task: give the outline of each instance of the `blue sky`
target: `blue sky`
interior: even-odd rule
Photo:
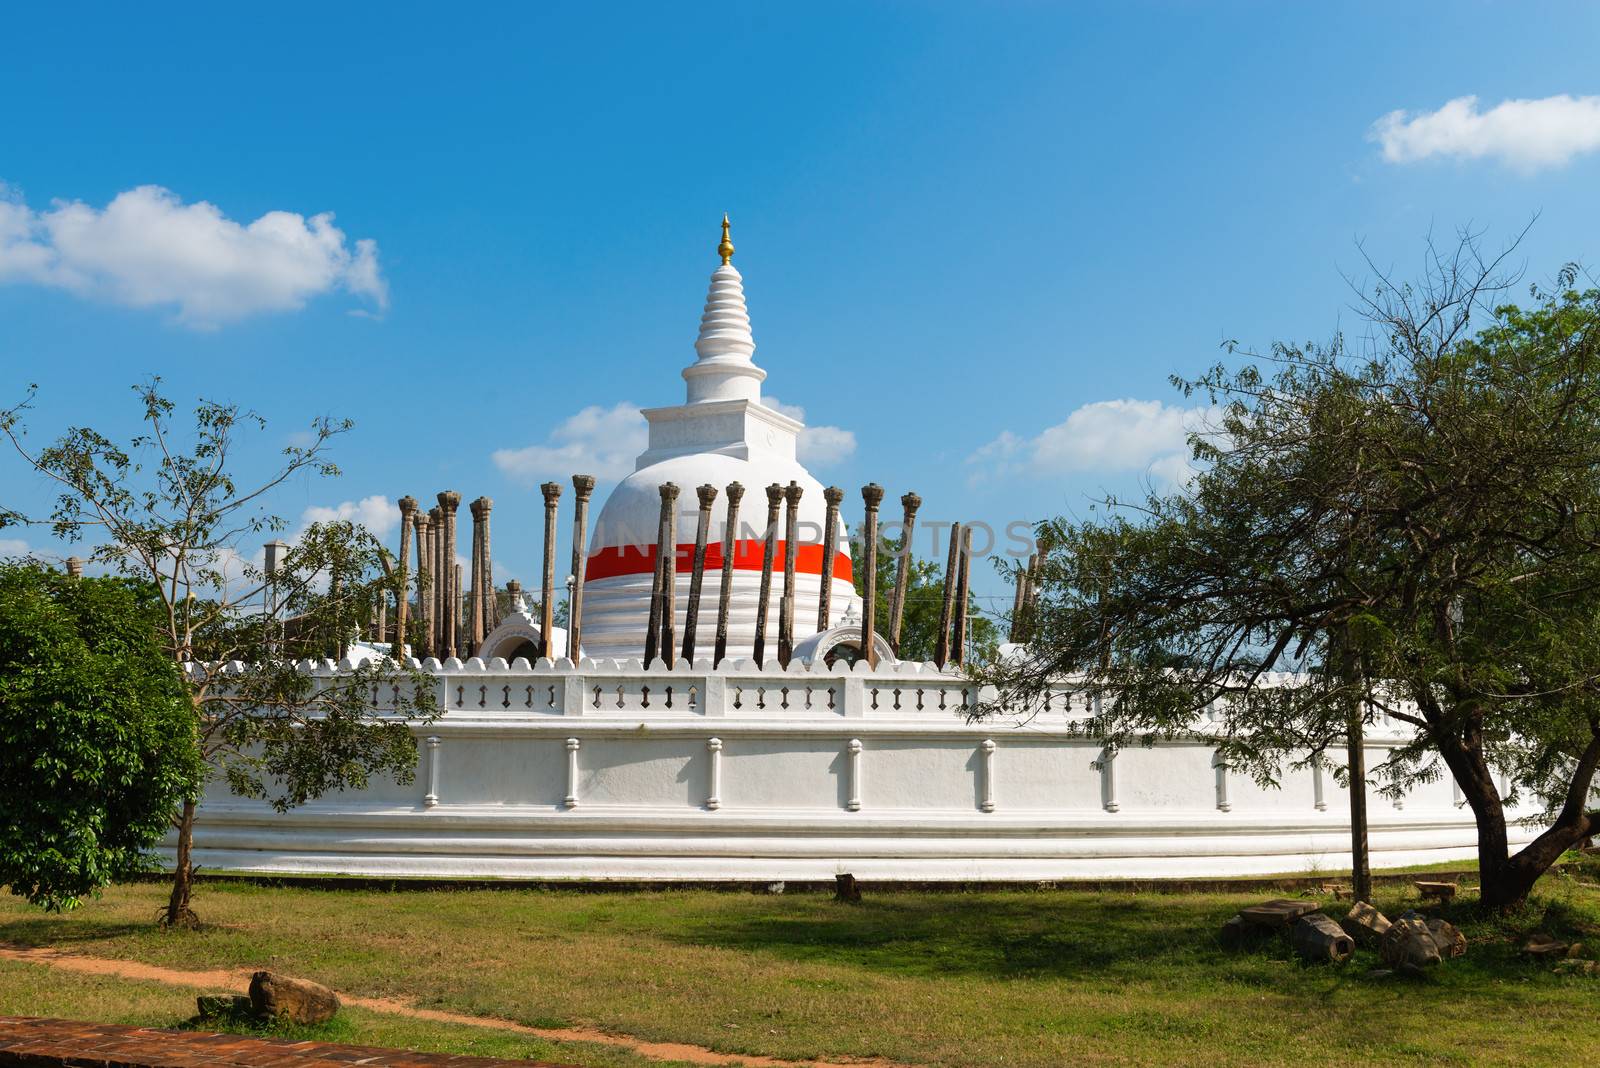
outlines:
[[[72,421],[126,434],[136,414],[126,386],[157,372],[180,403],[202,395],[252,406],[270,420],[257,463],[319,413],[357,421],[338,452],[343,478],[289,485],[275,505],[294,524],[308,509],[450,488],[495,497],[495,553],[504,575],[536,575],[539,461],[610,453],[627,444],[627,409],[679,402],[722,212],[730,211],[768,391],[835,433],[813,442],[823,481],[919,491],[930,517],[1005,522],[1085,507],[1099,493],[1170,475],[1184,414],[1166,379],[1213,363],[1223,340],[1323,339],[1353,319],[1343,275],[1361,272],[1357,241],[1381,264],[1414,274],[1426,235],[1472,225],[1496,245],[1539,216],[1517,257],[1533,280],[1597,255],[1600,83],[1593,60],[1600,7],[1565,4],[816,4],[372,7],[172,8],[10,9],[0,97],[9,101],[0,146],[0,401],[37,382],[36,437]],[[209,273],[208,233],[269,217],[246,237],[279,251]],[[13,460],[0,461],[0,503],[36,508],[44,488]],[[980,591],[1006,602],[999,584],[980,574]],[[46,550],[40,532],[5,532]],[[1374,126],[1397,109],[1387,141]]]

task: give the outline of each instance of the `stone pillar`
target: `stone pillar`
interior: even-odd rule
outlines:
[[[437,506],[429,510],[430,524],[429,544],[430,594],[429,623],[429,651],[432,656],[442,659],[446,618],[444,607],[449,581],[443,565],[442,543],[444,532],[443,508]]]
[[[675,612],[676,594],[678,512],[676,502],[678,495],[678,486],[672,485],[672,506],[667,516],[666,553],[663,571],[663,610],[661,644],[660,652],[665,666],[670,669],[674,666],[677,658]]]
[[[789,664],[794,641],[794,611],[798,590],[796,571],[799,536],[798,529],[798,506],[804,490],[792,480],[784,492],[785,513],[784,592],[780,610],[779,633],[779,661],[785,668]]]
[[[877,656],[875,646],[878,538],[878,513],[884,493],[882,486],[872,483],[862,488],[862,495],[865,506],[865,517],[863,527],[863,565],[865,572],[862,624],[863,644],[862,657],[870,667],[877,667]]]
[[[554,579],[556,528],[558,513],[558,504],[563,488],[560,483],[552,481],[541,485],[544,504],[543,553],[541,584],[541,655],[553,660],[559,653],[552,644],[552,635],[554,627]]]
[[[77,579],[82,577],[84,561],[79,557],[75,555],[68,557],[65,562],[67,577]]]
[[[823,552],[817,622],[817,631],[822,632],[829,628],[831,621],[831,597],[834,572],[834,559],[837,553],[837,532],[839,512],[844,493],[840,487],[830,486],[824,490],[826,512],[824,525]]]
[[[713,662],[714,666],[719,665],[726,654],[731,593],[732,589],[735,558],[737,554],[739,506],[744,492],[742,484],[734,480],[726,489],[727,507],[722,548],[723,555],[718,600],[718,612]]]
[[[475,640],[474,651],[476,655],[483,639],[493,630],[495,623],[495,585],[492,574],[491,535],[491,521],[492,499],[486,496],[480,498],[482,517],[482,531],[480,541],[480,562],[479,572],[474,581],[478,594],[481,635]]]
[[[697,488],[698,511],[695,546],[692,564],[691,583],[687,605],[682,658],[692,666],[695,652],[698,620],[703,584],[711,511],[718,492],[715,486],[706,483]]]
[[[663,624],[663,612],[667,604],[664,589],[667,578],[668,555],[675,555],[675,546],[672,542],[678,487],[671,482],[659,486],[660,506],[656,551],[644,661],[647,669],[661,652],[661,636],[666,629]]]
[[[943,596],[939,627],[934,656],[936,664],[942,668],[949,657],[949,639],[959,566],[959,546],[962,533],[961,523],[952,524],[944,579]]]
[[[952,640],[954,645],[953,660],[958,666],[964,665],[968,631],[970,566],[971,560],[971,526],[967,525],[962,527],[954,621]]]
[[[1019,641],[1022,630],[1021,620],[1033,558],[1030,556],[1028,563],[1018,568],[1015,580],[1013,610],[1011,614],[1007,640],[1014,643]]]
[[[764,664],[768,612],[770,604],[772,573],[778,529],[779,510],[783,495],[783,488],[780,484],[774,483],[765,488],[768,504],[762,568],[761,573],[753,650],[753,655],[758,666]]]
[[[470,561],[468,567],[467,606],[467,629],[469,636],[466,652],[468,656],[475,654],[485,635],[483,628],[483,594],[481,582],[482,567],[483,517],[483,499],[479,498],[469,503],[472,525]]]
[[[439,548],[441,567],[440,576],[443,581],[441,642],[438,652],[443,660],[457,656],[457,645],[460,627],[460,579],[459,568],[455,566],[456,546],[456,513],[462,496],[454,491],[444,491],[437,494],[443,527]]]
[[[457,591],[453,606],[454,617],[456,626],[453,637],[454,647],[457,651],[451,655],[458,655],[462,652],[466,652],[465,645],[469,636],[467,632],[464,613],[465,607],[464,597],[461,592],[465,588],[463,584],[463,565],[456,563],[453,568],[453,588]]]
[[[429,513],[419,511],[415,518],[415,530],[417,569],[416,600],[419,634],[417,654],[419,658],[432,655],[432,649],[430,632],[431,618],[432,563],[430,554],[431,546],[431,521]]]
[[[580,649],[584,580],[584,570],[586,562],[586,525],[588,504],[596,481],[592,475],[575,475],[572,480],[575,492],[575,507],[572,552],[572,590],[569,600],[569,616],[567,656],[575,665],[579,658]]]
[[[912,562],[912,545],[916,515],[921,503],[920,497],[911,491],[900,497],[903,508],[902,531],[902,545],[897,566],[896,581],[891,597],[888,642],[898,657],[899,652],[904,612],[908,590],[910,566]]]
[[[398,556],[399,578],[399,587],[396,598],[395,635],[391,650],[391,657],[398,662],[404,662],[408,621],[410,544],[418,506],[417,501],[408,495],[401,498],[397,502],[401,515],[400,543]]]

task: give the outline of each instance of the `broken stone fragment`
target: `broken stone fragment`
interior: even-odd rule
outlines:
[[[1359,945],[1370,948],[1377,946],[1383,935],[1391,927],[1391,922],[1371,904],[1363,901],[1358,901],[1353,903],[1349,911],[1341,923],[1343,930]]]
[[[1425,921],[1442,959],[1456,958],[1464,955],[1467,947],[1467,941],[1463,933],[1451,923],[1439,918],[1434,918]]]
[[[1299,899],[1275,899],[1259,905],[1251,906],[1242,909],[1239,914],[1246,922],[1269,928],[1285,928],[1291,926],[1302,916],[1318,911],[1319,907],[1315,901]]]
[[[1560,941],[1547,934],[1541,933],[1535,933],[1530,936],[1523,946],[1521,952],[1527,955],[1538,957],[1557,957],[1565,955],[1569,948],[1568,944]]]
[[[314,1025],[330,1021],[340,1008],[339,998],[331,989],[313,982],[276,974],[268,971],[257,971],[252,977],[249,989],[249,1000],[254,1011],[258,1016],[268,1019],[287,1019],[300,1025]]]
[[[1309,961],[1342,963],[1352,957],[1355,947],[1354,939],[1329,917],[1319,912],[1306,915],[1300,918],[1291,931],[1291,945],[1301,957]]]
[[[1380,939],[1379,952],[1384,963],[1394,968],[1415,974],[1440,963],[1441,957],[1437,944],[1426,922],[1422,920],[1403,917],[1393,923]]]

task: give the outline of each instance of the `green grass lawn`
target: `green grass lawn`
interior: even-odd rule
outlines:
[[[1580,1063],[1600,1059],[1599,979],[1559,975],[1516,954],[1518,939],[1535,929],[1600,944],[1599,870],[1586,870],[1542,882],[1537,903],[1515,916],[1485,922],[1464,901],[1448,911],[1472,939],[1468,954],[1421,980],[1371,978],[1372,953],[1342,967],[1302,965],[1279,942],[1236,954],[1219,948],[1215,930],[1237,908],[1268,894],[1046,892],[919,893],[874,891],[859,906],[838,905],[821,892],[767,896],[706,891],[607,892],[501,889],[402,891],[305,889],[222,882],[202,883],[195,899],[204,930],[167,933],[153,925],[164,888],[149,884],[119,887],[65,917],[45,915],[12,898],[0,903],[0,941],[188,969],[269,967],[324,982],[342,991],[543,1026],[585,1024],[650,1039],[692,1042],[728,1052],[799,1058],[877,1055],[909,1064],[954,1065],[1388,1063]],[[0,1007],[4,1012],[171,1024],[192,1012],[192,992],[54,972],[40,965],[0,962]],[[637,1064],[621,1052],[351,1011],[340,1040],[548,1058],[582,1064]],[[1406,888],[1379,891],[1378,906],[1393,917],[1413,903]]]

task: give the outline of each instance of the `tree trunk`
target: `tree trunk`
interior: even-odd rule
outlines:
[[[1499,792],[1479,746],[1448,737],[1436,739],[1436,743],[1475,818],[1480,882],[1480,901],[1485,908],[1504,909],[1519,903],[1526,895],[1527,887],[1519,893],[1513,892],[1505,880],[1508,852],[1508,840],[1504,811]]]
[[[173,886],[167,907],[162,919],[162,925],[169,928],[178,927],[192,927],[198,925],[198,918],[190,908],[193,871],[192,858],[193,832],[196,808],[196,801],[188,800],[184,802],[178,826],[178,838],[176,864]]]

